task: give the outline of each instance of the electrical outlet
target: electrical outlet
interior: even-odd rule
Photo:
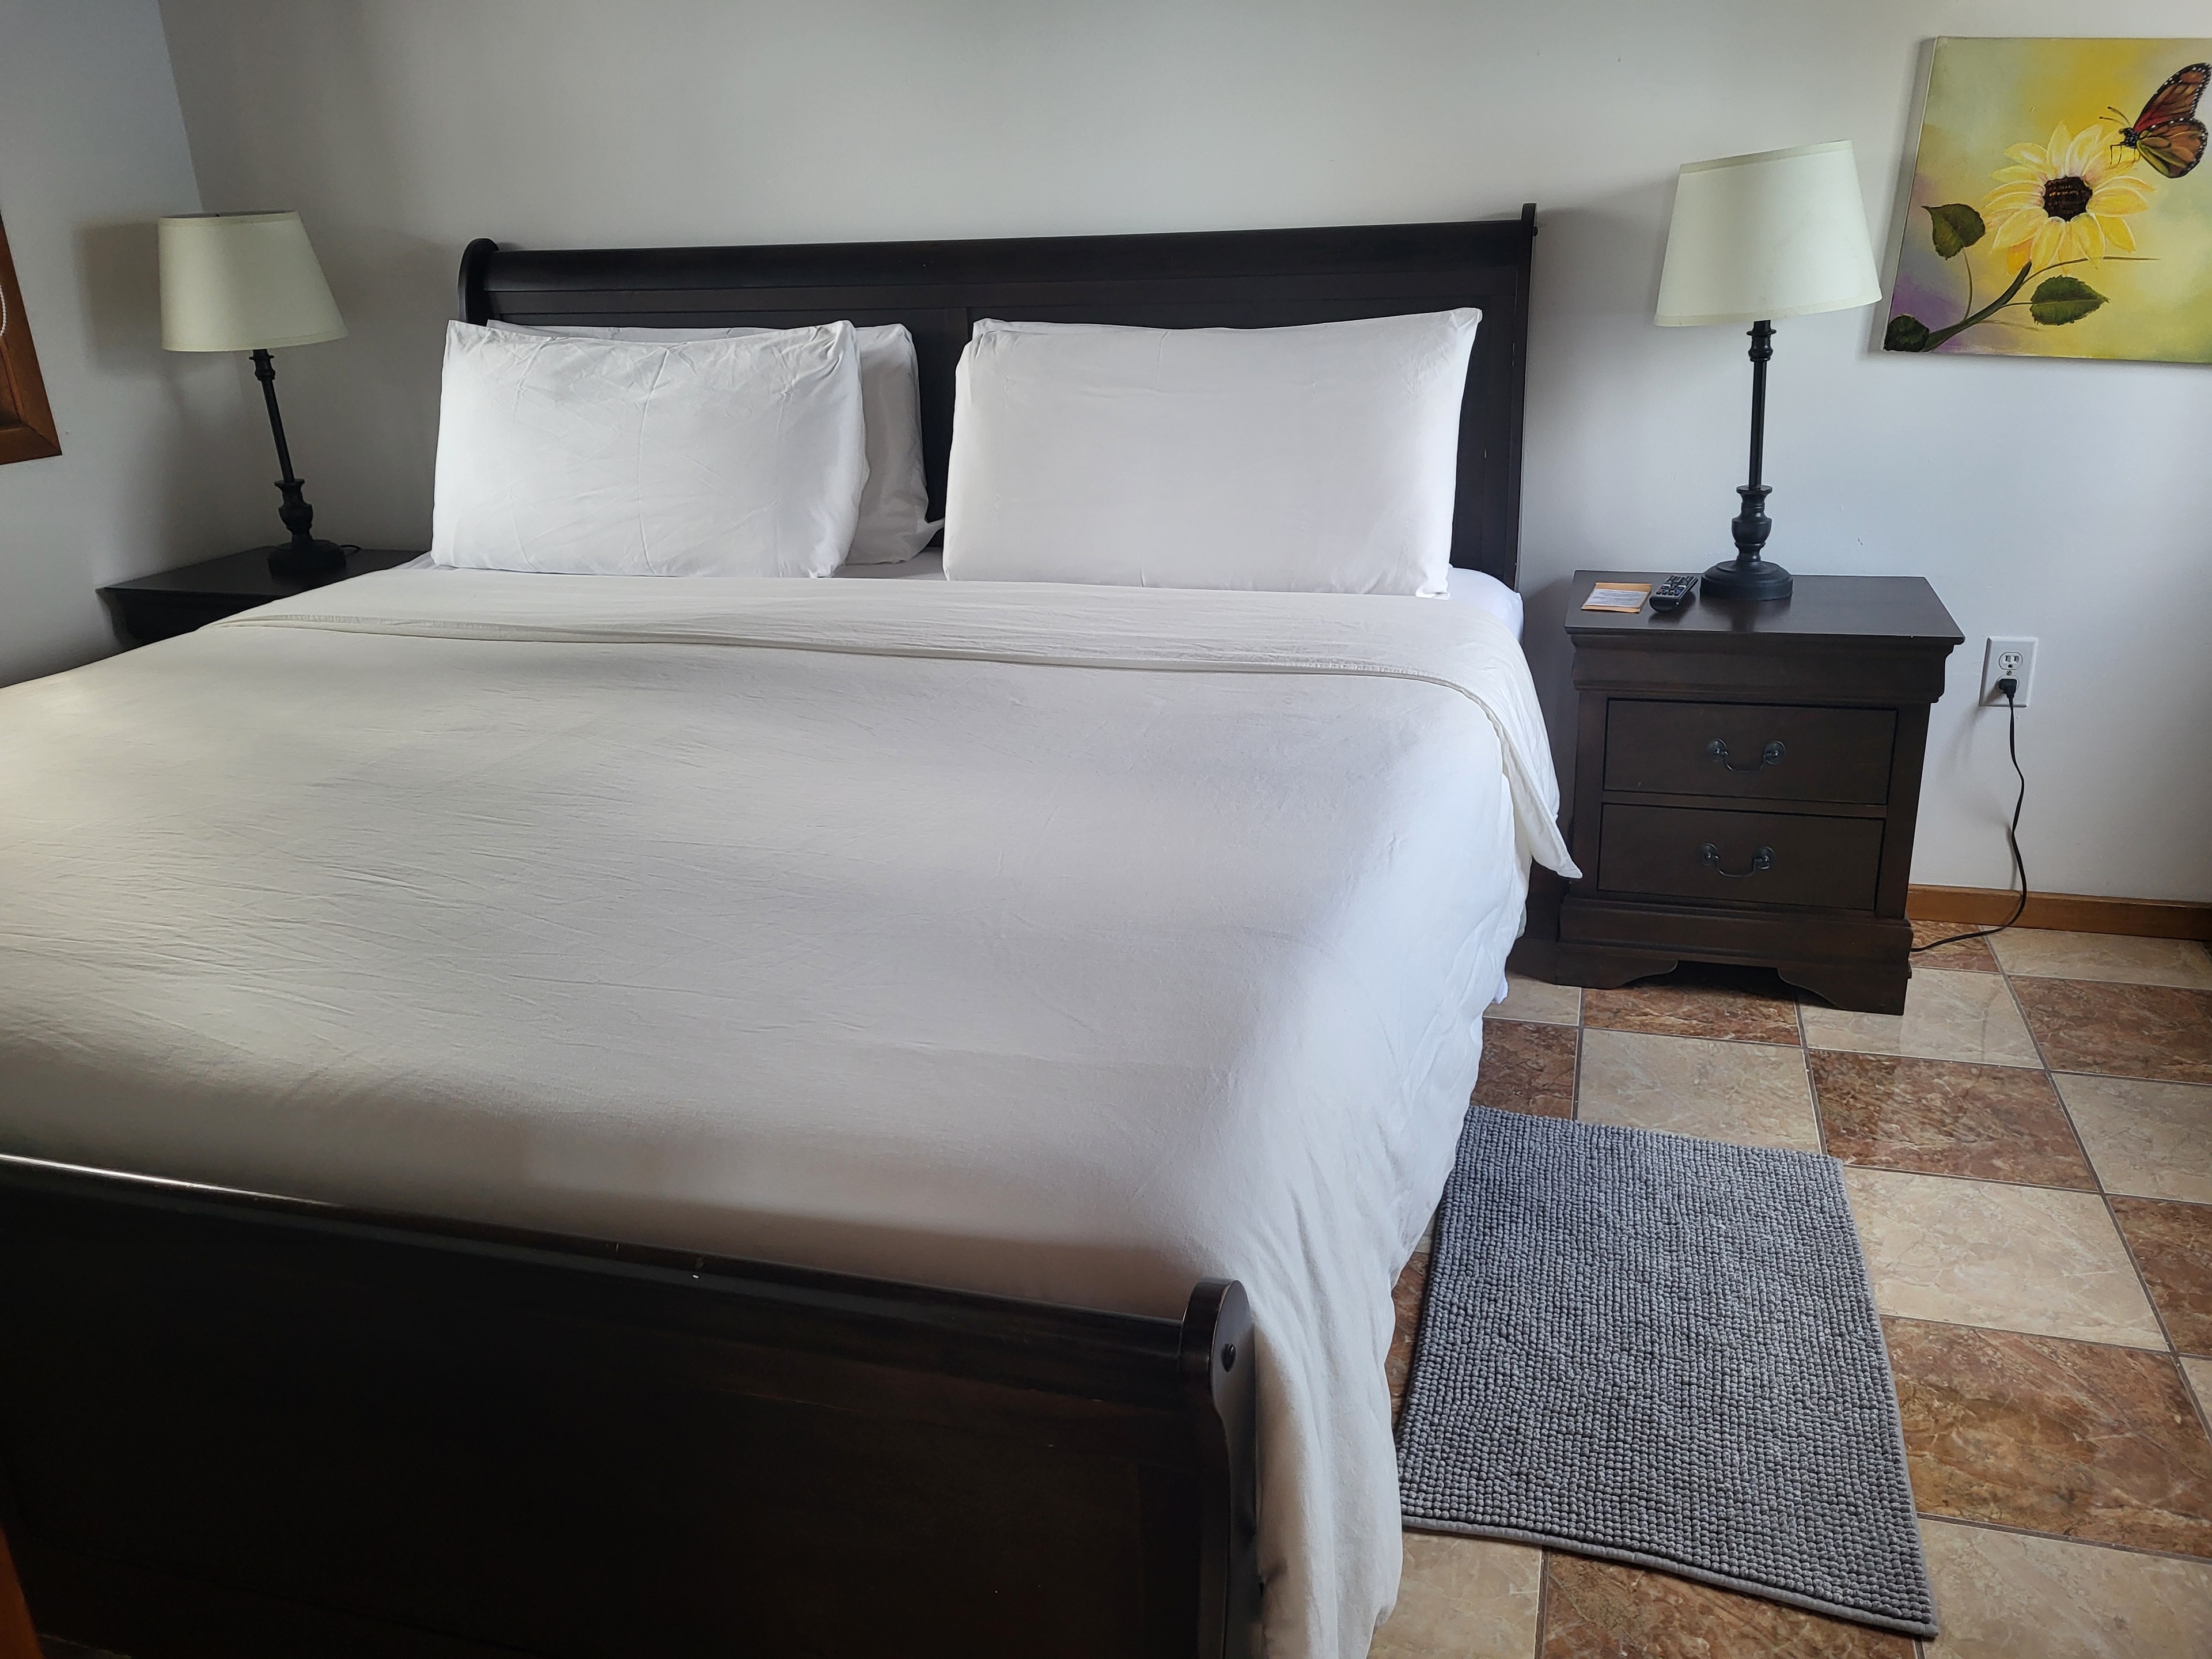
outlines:
[[[1980,701],[1985,705],[2005,707],[2006,698],[1996,689],[1997,682],[2008,677],[2018,682],[2014,701],[2014,707],[2024,708],[2029,704],[2038,641],[2033,638],[1990,638],[1987,641]]]

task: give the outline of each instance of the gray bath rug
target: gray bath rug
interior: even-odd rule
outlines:
[[[1397,1433],[1404,1521],[1408,1528],[1516,1540],[1652,1568],[1892,1631],[1927,1638],[1936,1632],[1885,1346],[1838,1166],[1827,1158],[1474,1108],[1435,1229],[1424,1310]]]

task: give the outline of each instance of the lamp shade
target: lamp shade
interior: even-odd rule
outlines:
[[[238,351],[299,345],[337,339],[347,332],[296,211],[164,217],[159,222],[163,345],[181,351]]]
[[[1661,325],[1693,325],[1778,319],[1867,305],[1881,298],[1852,145],[1845,140],[1688,164],[1680,169],[1656,313]]]

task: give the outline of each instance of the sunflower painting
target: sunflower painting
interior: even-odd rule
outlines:
[[[1895,350],[2212,362],[2212,166],[2201,167],[2208,135],[2197,106],[2212,77],[2212,40],[1946,38],[1937,40],[1884,345]]]

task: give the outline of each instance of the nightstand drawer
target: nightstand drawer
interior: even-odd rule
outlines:
[[[1881,819],[1615,805],[1602,808],[1597,887],[1600,893],[1870,911],[1875,908],[1883,834]]]
[[[1881,805],[1887,797],[1896,719],[1892,710],[1624,700],[1616,696],[1608,705],[1604,787],[1608,791]]]

